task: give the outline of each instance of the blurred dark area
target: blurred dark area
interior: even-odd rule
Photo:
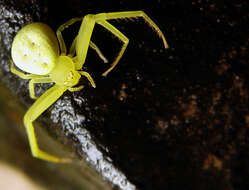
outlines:
[[[92,38],[110,62],[105,63],[90,49],[83,69],[90,73],[96,82],[97,88],[93,89],[83,78],[81,83],[86,85],[84,90],[72,93],[68,91],[38,119],[48,134],[71,150],[76,162],[84,160],[107,181],[116,189],[163,190],[183,189],[188,190],[200,189],[205,190],[216,190],[249,189],[249,139],[248,79],[249,7],[248,1],[170,1],[100,1],[52,1],[26,0],[14,1],[0,0],[0,32],[1,36],[0,51],[0,73],[1,81],[26,109],[33,103],[28,94],[28,81],[20,79],[9,72],[10,49],[13,38],[18,30],[26,24],[36,21],[47,23],[55,30],[69,19],[95,13],[137,10],[144,10],[164,33],[169,45],[169,49],[164,49],[162,41],[150,27],[140,18],[132,20],[114,20],[110,22],[129,38],[130,42],[124,55],[115,69],[106,77],[100,76],[110,65],[117,55],[122,44],[118,39],[100,26],[95,27]],[[80,22],[62,32],[68,48],[77,33]],[[38,94],[42,94],[51,85],[38,85],[36,89]]]

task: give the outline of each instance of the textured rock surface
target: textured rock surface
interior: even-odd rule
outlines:
[[[166,35],[170,48],[164,51],[161,41],[150,28],[139,19],[135,22],[117,21],[111,22],[120,29],[131,40],[126,52],[116,69],[105,78],[101,77],[101,73],[107,69],[108,65],[103,64],[93,51],[89,51],[84,69],[91,73],[97,84],[96,90],[89,87],[73,94],[68,92],[44,114],[40,121],[44,123],[57,123],[56,131],[50,127],[46,127],[52,134],[56,134],[62,142],[70,142],[75,152],[82,157],[106,179],[121,188],[126,189],[134,189],[133,185],[142,190],[180,189],[237,189],[241,187],[248,190],[249,164],[249,148],[248,71],[249,18],[247,1],[225,3],[221,0],[214,3],[207,1],[185,1],[146,1],[107,1],[103,2],[95,1],[62,1],[60,9],[57,4],[45,3],[39,6],[40,11],[38,15],[32,10],[22,9],[21,14],[29,13],[36,20],[43,20],[55,29],[61,24],[72,17],[78,17],[90,13],[94,13],[127,10],[144,10],[160,27]],[[2,37],[1,50],[1,78],[13,93],[26,105],[31,105],[32,102],[27,95],[27,82],[19,79],[8,73],[8,53],[12,37],[21,26],[31,21],[28,16],[9,32],[2,34],[9,26],[1,24],[0,28]],[[93,36],[93,40],[101,49],[111,63],[121,45],[119,41],[100,27],[96,27]],[[77,30],[77,26],[70,31],[65,31],[65,35],[69,44],[73,33]],[[38,93],[44,92],[46,86],[42,85],[37,88]],[[3,19],[9,23],[13,23],[9,17]]]

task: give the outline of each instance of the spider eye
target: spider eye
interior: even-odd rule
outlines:
[[[70,85],[72,83],[74,74],[72,73],[74,72],[70,71],[66,78],[66,80],[64,82],[65,85]]]
[[[77,84],[81,76],[77,71],[70,71],[66,77],[64,81],[64,85],[69,86],[73,86]]]
[[[73,78],[73,73],[74,72],[70,71],[68,76],[67,79],[68,80],[72,80]]]

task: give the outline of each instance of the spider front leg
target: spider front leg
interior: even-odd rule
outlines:
[[[78,38],[76,44],[76,53],[78,57],[79,63],[79,64],[78,68],[82,68],[83,65],[85,61],[91,36],[94,28],[95,24],[96,23],[100,24],[120,39],[124,44],[121,49],[118,55],[114,61],[112,65],[107,71],[103,73],[103,76],[105,76],[115,67],[122,56],[125,50],[128,43],[128,38],[126,37],[118,30],[113,26],[106,21],[106,20],[115,19],[121,19],[128,18],[141,17],[156,31],[159,36],[163,41],[165,49],[166,47],[167,49],[168,45],[165,38],[163,34],[157,25],[142,11],[128,11],[126,12],[102,13],[94,15],[90,14],[85,16],[83,19],[78,36]]]
[[[97,46],[96,44],[91,41],[90,40],[89,46],[94,50],[95,50],[98,55],[103,61],[105,63],[109,62],[108,61],[100,50]],[[73,57],[75,55],[76,51],[75,46],[77,41],[77,37],[79,36],[76,36],[71,45],[69,52],[69,56]]]
[[[34,84],[39,83],[49,83],[54,82],[49,78],[51,77],[42,77],[38,78],[34,78],[29,81],[29,89],[30,97],[33,99],[37,99],[37,97],[35,95],[35,88]]]
[[[163,41],[164,47],[167,48],[168,48],[168,45],[163,33],[162,32],[160,29],[150,18],[144,11],[129,11],[125,12],[121,12],[105,13],[96,14],[95,17],[96,22],[98,23],[98,20],[103,20],[120,19],[131,18],[142,17],[149,25],[150,26],[155,30],[158,35]]]
[[[110,68],[105,72],[101,75],[105,76],[115,67],[122,56],[127,46],[129,41],[127,37],[120,32],[119,30],[103,19],[100,19],[100,14],[94,15],[90,15],[90,14],[85,16],[82,22],[76,43],[76,53],[78,57],[79,63],[78,61],[79,65],[77,67],[78,69],[82,68],[83,65],[85,61],[88,49],[88,44],[90,43],[90,39],[96,22],[101,25],[112,33],[117,37],[123,42],[123,45],[117,57]]]
[[[99,24],[108,30],[121,40],[123,43],[123,45],[118,55],[114,61],[109,69],[102,74],[102,76],[106,76],[117,64],[123,55],[127,46],[128,46],[129,40],[129,39],[116,28],[112,25],[106,21],[97,21],[98,25]]]
[[[164,45],[165,49],[166,47],[167,49],[168,45],[165,38],[163,34],[159,28],[147,15],[147,14],[142,11],[129,11],[125,12],[121,12],[107,13],[102,13],[95,15],[95,22],[101,25],[112,33],[116,36],[124,43],[118,55],[109,69],[102,74],[104,76],[106,76],[117,64],[121,58],[128,44],[128,38],[125,36],[117,29],[106,21],[107,20],[116,19],[133,18],[137,17],[141,17],[156,31],[160,38],[162,38]]]
[[[56,33],[59,42],[60,50],[61,48],[61,53],[62,55],[66,55],[67,51],[66,46],[64,40],[62,36],[62,31],[67,28],[71,25],[78,21],[80,21],[83,19],[81,18],[73,18],[68,21],[60,26],[57,30]],[[98,46],[91,41],[90,42],[89,44],[91,48],[95,50],[98,55],[104,62],[105,63],[109,62],[108,61],[100,50],[98,47],[96,47]],[[77,36],[76,36],[71,45],[69,53],[69,56],[73,57],[75,53],[75,46],[77,38]]]
[[[34,129],[33,122],[59,98],[67,89],[56,85],[49,89],[36,100],[35,102],[29,109],[26,113],[24,117],[24,123],[28,136],[29,142],[31,149],[32,155],[37,158],[53,162],[70,162],[71,160],[72,159],[64,158],[59,158],[55,156],[49,154],[39,149],[36,138]]]

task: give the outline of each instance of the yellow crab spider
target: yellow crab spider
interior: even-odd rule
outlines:
[[[95,22],[108,30],[123,42],[123,45],[118,55],[109,69],[102,74],[105,76],[116,66],[123,54],[128,44],[128,38],[106,20],[119,19],[137,17],[143,17],[146,22],[153,28],[162,39],[166,49],[167,43],[163,34],[156,24],[142,11],[129,11],[125,12],[101,13],[96,15],[90,14],[82,18],[74,18],[63,24],[56,30],[56,35],[48,25],[41,23],[32,23],[22,28],[15,37],[12,46],[11,52],[14,65],[11,61],[11,72],[24,79],[30,79],[29,88],[30,97],[36,99],[34,87],[35,83],[56,83],[54,85],[38,98],[25,114],[24,119],[24,123],[27,133],[31,150],[33,156],[41,159],[53,162],[67,162],[71,159],[57,157],[49,154],[39,149],[37,142],[33,125],[33,122],[67,90],[72,91],[78,91],[82,89],[83,85],[75,86],[79,83],[79,79],[83,76],[87,78],[94,89],[96,86],[90,74],[81,70],[85,61],[89,45],[94,50],[105,63],[107,60],[96,45],[90,40],[94,28]],[[61,32],[68,27],[78,21],[82,21],[78,34],[73,41],[68,54]],[[20,69],[20,70],[15,69],[14,64]]]

